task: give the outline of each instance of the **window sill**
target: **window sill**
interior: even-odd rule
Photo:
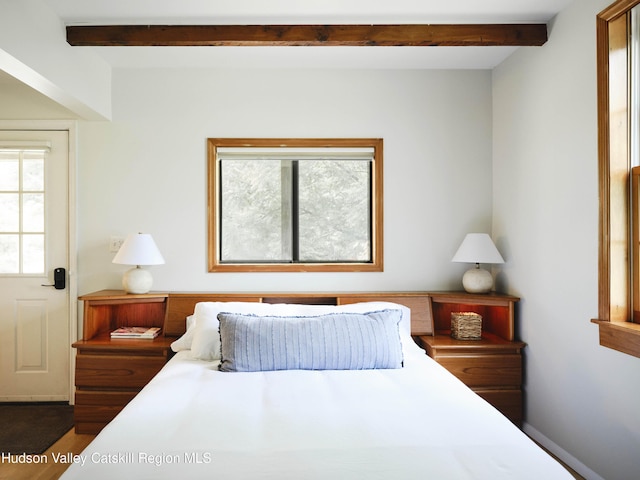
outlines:
[[[640,358],[640,324],[628,322],[609,322],[595,319],[591,321],[599,326],[600,345]]]

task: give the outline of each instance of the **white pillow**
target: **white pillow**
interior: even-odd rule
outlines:
[[[403,305],[391,302],[377,301],[370,301],[336,306],[328,305],[277,304],[272,305],[273,309],[270,315],[287,316],[297,315],[298,316],[312,316],[323,315],[333,313],[368,313],[383,310],[401,310],[402,316],[399,326],[399,331],[402,344],[403,354],[406,360],[412,350],[418,350],[420,356],[424,355],[424,351],[420,349],[411,337],[411,310],[407,307]]]
[[[194,358],[205,360],[216,360],[220,359],[220,343],[218,314],[224,312],[242,314],[267,314],[271,309],[271,305],[257,302],[201,302],[196,304],[194,312],[195,318],[194,334],[191,346],[191,353]]]
[[[194,313],[195,323],[191,346],[191,353],[194,358],[205,360],[220,360],[221,354],[218,313],[227,313],[280,316],[314,316],[332,313],[366,313],[378,310],[391,309],[402,309],[402,319],[400,323],[400,332],[403,345],[409,342],[413,343],[410,336],[410,310],[405,306],[389,302],[364,302],[337,306],[327,305],[281,304],[271,304],[255,302],[201,302],[196,304]]]
[[[171,344],[171,348],[174,352],[178,352],[184,350],[190,350],[195,331],[193,327],[195,323],[195,316],[191,315],[186,318],[186,329],[185,333]]]

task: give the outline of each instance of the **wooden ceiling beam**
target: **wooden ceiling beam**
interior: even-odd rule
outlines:
[[[398,24],[394,25],[145,25],[67,26],[67,42],[73,46],[541,46],[548,40],[546,24]]]

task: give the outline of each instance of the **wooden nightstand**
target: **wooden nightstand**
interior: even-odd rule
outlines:
[[[522,359],[521,352],[526,344],[514,340],[514,310],[518,297],[495,294],[482,295],[452,292],[452,293],[431,293],[431,310],[433,317],[435,335],[416,336],[417,343],[433,358],[486,400],[493,405],[519,427],[522,422]],[[478,340],[455,340],[450,336],[451,312],[474,312],[482,315],[482,338]]]
[[[164,326],[168,294],[154,293],[140,295],[128,294],[121,291],[105,290],[80,297],[84,302],[83,339],[71,345],[77,349],[75,375],[76,392],[74,412],[76,433],[96,434],[133,398],[164,365],[170,357],[170,345],[174,338],[161,335],[153,340],[139,339],[110,339],[110,332],[120,326]]]

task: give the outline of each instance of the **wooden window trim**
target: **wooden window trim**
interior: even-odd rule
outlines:
[[[640,222],[636,221],[630,224],[632,228],[631,237],[631,261],[632,285],[636,286],[640,285]],[[631,170],[631,219],[638,219],[640,214],[640,205],[639,201],[640,189],[640,166],[634,166]],[[633,324],[640,324],[640,288],[632,288],[631,317]]]
[[[628,14],[633,7],[640,4],[640,0],[618,0],[597,15],[596,23],[597,33],[598,132],[599,180],[600,209],[599,244],[598,319],[591,320],[598,325],[601,345],[635,356],[640,358],[640,324],[633,323],[632,312],[632,275],[630,259],[632,255],[631,238],[629,231],[629,176],[631,168],[629,141],[630,124],[629,109],[629,67],[625,55],[616,57],[617,52],[626,51],[628,47]]]
[[[211,138],[207,140],[208,152],[208,272],[383,272],[383,139],[377,139],[255,139]],[[250,146],[274,147],[374,147],[374,167],[372,171],[372,217],[373,221],[371,238],[372,242],[372,261],[365,263],[302,263],[236,264],[220,263],[218,256],[219,235],[218,220],[218,187],[217,148],[226,147],[252,147]]]

